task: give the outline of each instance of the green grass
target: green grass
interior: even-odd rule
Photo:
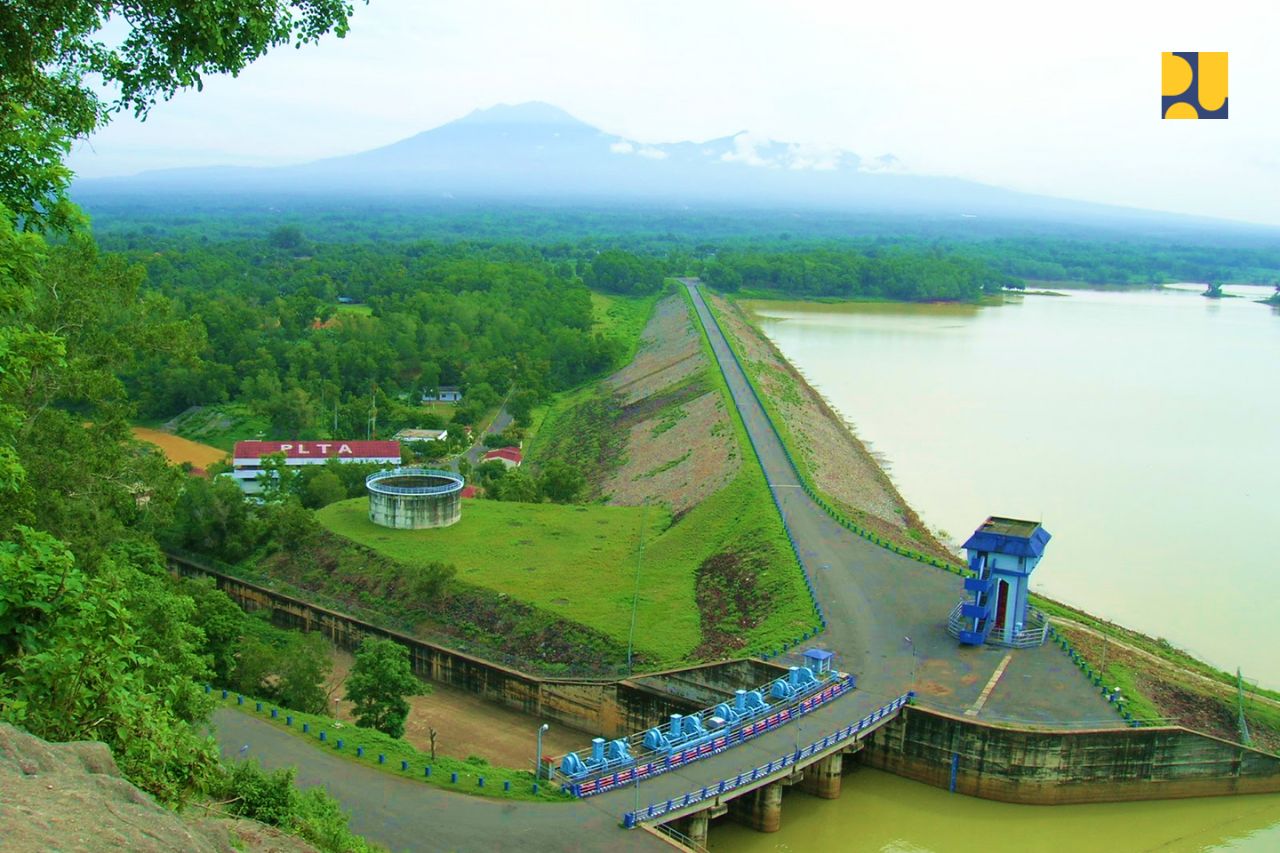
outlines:
[[[620,339],[626,345],[619,361],[619,366],[631,361],[639,347],[641,335],[659,299],[667,293],[667,287],[657,293],[641,298],[591,292],[593,323],[592,331]]]
[[[336,314],[347,314],[368,317],[372,316],[373,312],[372,307],[366,304],[338,304],[336,307]]]
[[[601,631],[625,646],[629,637],[637,553],[642,526],[646,533],[641,592],[637,606],[636,650],[662,661],[681,661],[699,642],[698,616],[694,606],[693,577],[699,552],[672,546],[666,541],[672,516],[663,507],[572,506],[500,502],[485,500],[467,502],[461,522],[447,528],[410,531],[391,530],[369,522],[365,498],[333,504],[317,513],[317,519],[329,529],[411,568],[438,560],[457,567],[457,580],[503,593]]]
[[[597,630],[623,645],[629,641],[641,529],[645,538],[636,611],[635,650],[655,666],[688,662],[703,640],[698,603],[699,570],[714,556],[732,555],[747,582],[731,590],[734,612],[745,610],[761,616],[754,627],[733,630],[746,644],[735,653],[757,653],[785,646],[816,625],[816,615],[782,523],[719,370],[707,372],[729,407],[742,466],[732,482],[689,511],[676,524],[666,507],[571,506],[474,501],[465,504],[462,521],[446,529],[395,531],[370,523],[365,499],[335,503],[316,513],[325,527],[410,569],[435,561],[456,566],[456,581],[492,590]],[[584,443],[583,406],[603,393],[598,382],[564,393],[549,410],[529,452],[533,457],[556,436],[576,435],[578,447]],[[606,314],[620,303],[630,303],[627,321],[614,311],[615,330],[628,322],[638,337],[654,301],[603,297],[596,302]],[[700,341],[709,363],[715,364],[704,334]]]
[[[216,689],[212,695],[219,704],[257,718],[309,743],[317,749],[323,749],[356,763],[432,786],[465,794],[501,799],[554,803],[572,801],[571,797],[561,793],[555,785],[540,784],[538,794],[532,793],[533,773],[529,771],[498,767],[438,755],[433,762],[429,753],[423,753],[404,740],[393,738],[375,730],[359,728],[350,723],[336,721],[329,717],[292,711],[268,702],[262,702],[262,712],[255,711],[256,699],[244,696],[244,705],[238,704],[236,694],[230,691],[226,700],[221,699],[221,691]],[[357,747],[364,747],[364,757],[357,757]],[[510,782],[511,791],[503,791],[503,782]],[[278,709],[278,717],[273,719],[270,715],[272,708]],[[401,760],[408,762],[408,770],[401,770]],[[426,776],[423,769],[432,767],[431,777]],[[385,755],[385,763],[378,763],[378,754]],[[458,773],[458,782],[452,782],[450,775]],[[319,739],[320,731],[326,733],[326,742]],[[287,725],[288,716],[293,716],[293,725]],[[303,733],[303,724],[309,725],[310,731]],[[484,787],[478,786],[481,776],[485,782]],[[337,745],[339,738],[344,742],[340,750]]]

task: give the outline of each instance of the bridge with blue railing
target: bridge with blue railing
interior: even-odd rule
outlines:
[[[638,823],[659,819],[669,821],[695,812],[708,810],[766,785],[775,783],[801,769],[837,751],[846,750],[854,743],[893,719],[915,694],[908,692],[858,720],[792,751],[788,751],[765,763],[672,797],[636,807],[622,814],[623,826],[633,829]]]
[[[559,770],[563,790],[579,797],[588,797],[657,776],[736,747],[798,719],[852,691],[857,684],[854,676],[830,670],[831,652],[811,648],[805,655],[807,666],[791,666],[787,674],[756,690],[737,690],[733,701],[720,703],[703,712],[688,715],[672,714],[668,723],[625,738],[610,740],[595,738],[589,751],[567,753],[561,758]]]

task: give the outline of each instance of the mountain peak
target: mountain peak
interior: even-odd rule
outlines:
[[[477,109],[454,123],[471,125],[488,124],[553,125],[568,125],[581,126],[585,124],[560,108],[544,102],[532,101],[516,104],[500,104],[484,109]]]

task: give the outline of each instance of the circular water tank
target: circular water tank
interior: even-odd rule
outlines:
[[[461,516],[461,494],[464,484],[463,478],[457,473],[445,470],[422,468],[399,468],[372,474],[365,479],[369,497],[369,516],[371,521],[382,526],[399,529],[417,529],[445,527],[457,522]]]

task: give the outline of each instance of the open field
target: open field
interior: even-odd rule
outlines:
[[[462,760],[475,756],[485,758],[491,765],[517,769],[532,768],[535,757],[535,732],[542,719],[488,701],[473,693],[442,683],[430,682],[430,693],[406,698],[411,708],[405,723],[404,740],[422,752],[429,754],[431,745],[430,730],[437,730],[436,754]],[[354,725],[351,703],[343,699],[345,682],[355,659],[350,652],[334,648],[332,652],[333,669],[326,686],[334,698],[333,707],[335,719]],[[552,726],[543,738],[544,755],[553,756],[581,749],[594,735],[558,724]]]
[[[375,525],[368,519],[367,499],[356,499],[330,505],[317,513],[318,520],[332,531],[391,558],[408,569],[435,561],[455,565],[458,580],[503,593],[590,626],[625,644],[628,638],[642,524],[648,538],[641,570],[641,594],[637,608],[637,649],[664,660],[681,660],[698,642],[697,612],[693,605],[692,577],[695,568],[678,557],[671,559],[655,543],[671,520],[663,509],[471,501],[465,504],[462,521],[448,528],[410,531],[393,530]]]
[[[455,565],[458,580],[508,596],[597,630],[624,646],[629,639],[640,530],[646,531],[636,612],[635,650],[655,666],[713,657],[728,651],[756,651],[772,648],[812,626],[812,614],[807,594],[763,484],[742,475],[672,525],[670,512],[660,507],[567,506],[468,500],[461,523],[440,530],[394,531],[369,522],[364,498],[336,503],[316,513],[319,521],[329,529],[394,561],[407,573],[434,561]]]
[[[154,445],[162,451],[170,463],[176,464],[189,463],[196,467],[204,468],[227,457],[227,451],[183,438],[168,432],[141,426],[133,426],[132,431],[136,439]]]

